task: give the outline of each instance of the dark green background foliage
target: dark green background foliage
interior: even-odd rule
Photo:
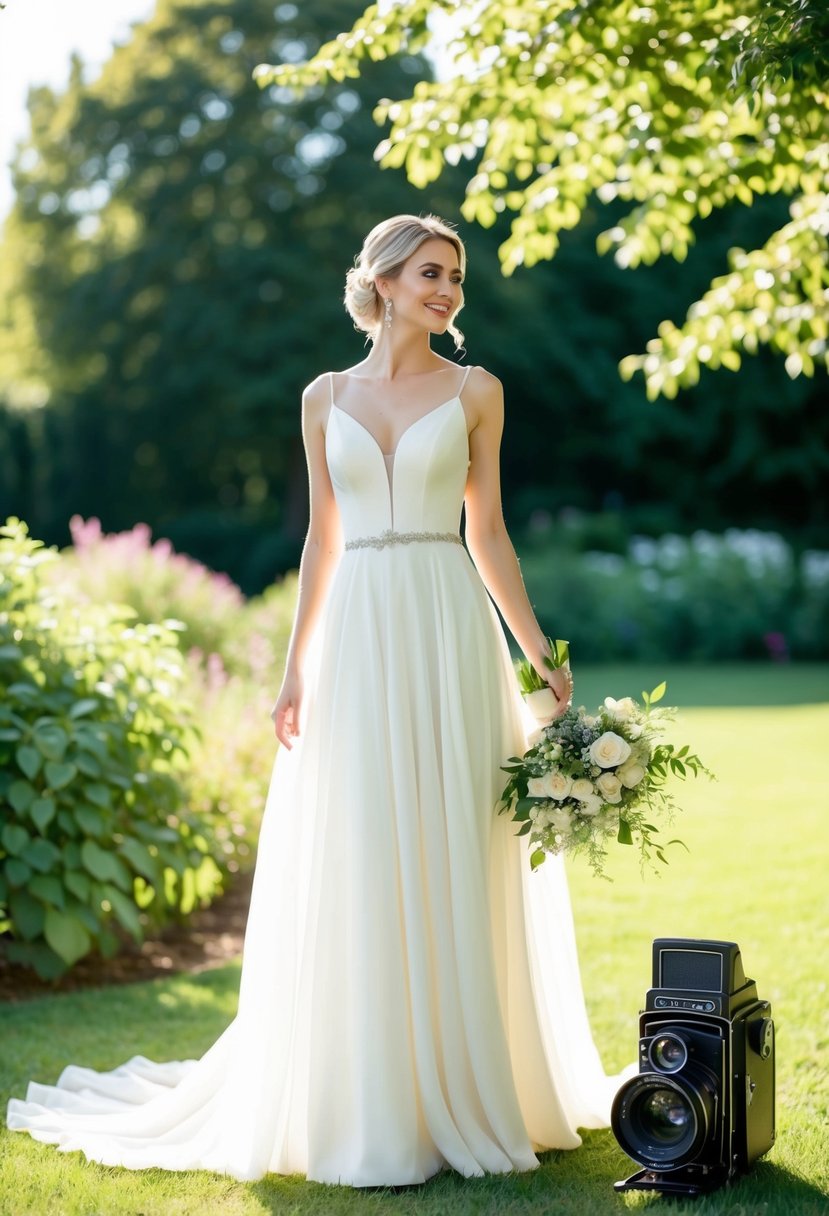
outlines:
[[[360,15],[361,4],[320,0],[300,5],[244,0],[190,4],[160,0],[155,15],[115,52],[99,80],[86,85],[78,62],[64,95],[40,87],[31,96],[32,134],[16,157],[17,202],[6,224],[0,279],[0,514],[22,516],[45,542],[67,544],[70,515],[98,516],[108,533],[141,521],[255,593],[297,562],[306,523],[307,495],[298,406],[302,387],[323,369],[345,367],[362,357],[363,343],[341,306],[344,275],[370,226],[390,213],[432,211],[459,223],[470,253],[463,327],[469,363],[483,363],[505,382],[508,415],[502,462],[505,515],[516,536],[539,509],[555,515],[565,507],[618,513],[621,531],[720,530],[727,524],[781,529],[798,544],[829,545],[827,478],[829,450],[825,373],[790,380],[780,356],[763,347],[736,372],[708,372],[672,400],[647,401],[641,378],[620,380],[618,362],[643,346],[664,318],[677,323],[723,266],[730,247],[759,247],[788,217],[786,198],[762,197],[750,208],[730,204],[690,223],[695,238],[681,266],[667,257],[632,271],[596,254],[596,237],[622,219],[625,206],[587,198],[578,226],[561,232],[555,260],[501,277],[497,252],[510,233],[504,213],[486,230],[460,216],[465,186],[476,164],[447,165],[436,182],[417,190],[399,170],[381,170],[371,157],[382,131],[370,114],[378,97],[405,98],[429,72],[427,61],[407,53],[365,66],[359,78],[313,88],[298,100],[288,88],[261,88],[251,75],[259,62],[302,61]]]

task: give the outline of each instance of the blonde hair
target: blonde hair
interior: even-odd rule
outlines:
[[[452,226],[433,214],[420,217],[404,214],[392,217],[376,225],[365,239],[360,253],[346,275],[344,304],[357,329],[365,332],[376,340],[382,321],[383,303],[375,283],[375,277],[397,278],[406,262],[425,241],[434,238],[446,239],[453,247],[457,255],[461,276],[465,274],[466,253],[463,243]],[[452,320],[447,327],[453,338],[457,350],[463,346],[463,335]]]

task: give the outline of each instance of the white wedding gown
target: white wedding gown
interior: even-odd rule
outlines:
[[[466,419],[460,396],[468,370],[455,396],[428,410],[403,433],[394,456],[386,458],[369,430],[333,403],[327,421],[326,452],[346,542],[326,603],[308,649],[301,736],[277,752],[262,824],[235,1020],[200,1059],[159,1063],[137,1055],[109,1073],[70,1064],[54,1086],[31,1082],[25,1100],[10,1100],[7,1126],[111,1166],[214,1170],[251,1181],[271,1171],[355,1186],[417,1184],[447,1165],[465,1175],[534,1169],[537,1149],[578,1147],[578,1128],[606,1127],[618,1078],[605,1076],[590,1032],[582,992],[565,873],[557,857],[532,874],[524,838],[494,809],[507,776],[499,766],[523,751],[534,724],[523,704],[500,620],[458,533],[469,459]]]

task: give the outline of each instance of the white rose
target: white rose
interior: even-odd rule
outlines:
[[[580,800],[580,812],[586,816],[593,816],[599,813],[602,808],[602,799],[596,795],[590,795]]]
[[[595,791],[592,782],[586,778],[579,778],[572,783],[571,794],[575,799],[582,799],[593,795]]]
[[[589,751],[590,758],[593,763],[605,769],[613,768],[627,760],[631,752],[630,746],[626,740],[614,732],[607,731],[591,744]]]
[[[546,779],[548,796],[558,801],[562,800],[570,794],[572,785],[572,779],[559,771],[554,771],[547,775]]]
[[[634,788],[645,777],[645,769],[634,757],[630,757],[617,771],[617,775],[624,787],[630,789]]]
[[[617,701],[611,697],[606,697],[604,701],[605,707],[611,715],[622,720],[626,719],[636,712],[636,704],[632,698],[628,697],[623,698]]]
[[[610,772],[605,772],[597,779],[596,784],[597,788],[603,799],[606,803],[615,804],[621,802],[621,796],[622,782],[618,776]]]
[[[531,777],[528,781],[527,792],[528,796],[533,797],[545,798],[549,796],[547,791],[546,784],[547,774],[537,777]]]

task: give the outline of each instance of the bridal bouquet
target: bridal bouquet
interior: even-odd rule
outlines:
[[[664,682],[650,693],[642,693],[643,705],[628,696],[618,701],[608,696],[594,715],[570,706],[560,718],[540,725],[531,737],[529,750],[521,757],[511,757],[503,769],[510,774],[499,803],[499,814],[512,809],[512,818],[521,825],[518,835],[529,835],[533,848],[530,859],[533,870],[543,863],[548,853],[585,853],[595,874],[603,877],[607,841],[614,837],[622,844],[638,843],[642,865],[653,864],[653,855],[667,865],[664,849],[680,840],[661,843],[653,820],[661,813],[670,821],[678,808],[665,784],[671,776],[685,778],[688,773],[712,775],[687,745],[678,748],[661,740],[666,723],[674,718],[675,708],[654,708],[667,690]],[[548,717],[549,706],[538,708],[533,702],[533,695],[544,691],[543,681],[527,663],[518,672],[528,703],[538,719]],[[552,645],[551,667],[566,663],[566,642]]]

